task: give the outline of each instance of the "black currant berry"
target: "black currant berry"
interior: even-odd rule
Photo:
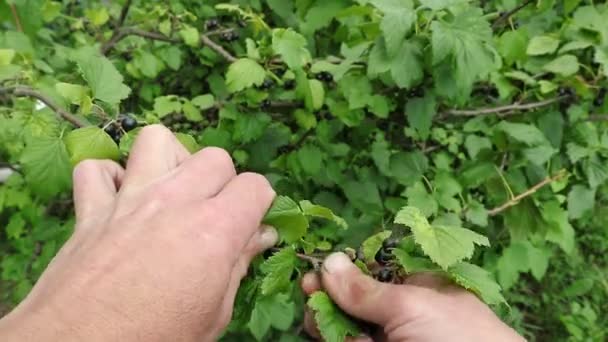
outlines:
[[[381,282],[391,282],[393,278],[393,275],[391,270],[387,268],[383,268],[378,272],[377,276],[377,280]]]
[[[116,144],[119,144],[120,140],[121,136],[122,138],[122,134],[121,132],[114,124],[107,126],[104,130],[112,139]]]
[[[222,41],[229,42],[236,40],[235,35],[236,33],[232,31],[227,31],[229,32],[223,32],[220,36],[220,38]]]
[[[607,89],[605,88],[601,88],[598,93],[596,97],[593,102],[594,106],[595,106],[599,107],[603,105],[605,97],[606,97]]]
[[[270,79],[265,79],[262,84],[261,84],[259,88],[264,90],[272,88],[274,85],[274,81]]]
[[[383,249],[389,249],[397,247],[399,240],[395,238],[389,238],[385,240],[384,240],[382,245]]]
[[[279,68],[274,71],[275,73],[278,77],[282,77],[286,72],[286,69],[284,68]]]
[[[267,99],[266,99],[261,102],[260,107],[262,109],[268,109],[270,107],[271,103],[271,101]]]
[[[376,253],[375,258],[376,262],[377,262],[382,265],[389,263],[393,258],[393,257],[392,253],[388,250],[384,248],[382,248]]]
[[[574,93],[572,88],[568,87],[560,87],[558,90],[558,95],[561,96],[572,96]]]
[[[317,80],[325,82],[332,82],[333,80],[333,76],[331,73],[324,71],[323,71],[315,75],[316,79],[317,77]]]
[[[121,121],[121,127],[122,127],[124,131],[128,132],[136,128],[137,128],[138,124],[137,120],[133,117],[129,115],[126,115]]]
[[[290,90],[294,89],[296,85],[295,80],[291,79],[284,81],[284,89],[286,90]]]
[[[416,88],[411,89],[408,94],[409,97],[422,97],[425,95],[425,91],[424,88],[420,87],[416,87]]]
[[[213,30],[219,27],[219,22],[217,18],[212,18],[208,20],[207,20],[205,24],[206,29],[209,30]]]

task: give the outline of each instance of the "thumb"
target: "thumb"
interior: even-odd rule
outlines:
[[[325,260],[322,270],[322,280],[323,286],[335,303],[352,316],[384,327],[397,320],[407,320],[407,317],[414,317],[420,311],[421,295],[424,296],[423,290],[414,286],[389,284],[377,281],[361,272],[344,253],[333,253]]]

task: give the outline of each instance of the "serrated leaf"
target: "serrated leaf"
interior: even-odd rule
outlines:
[[[69,188],[71,181],[71,166],[67,150],[63,140],[58,138],[36,137],[28,142],[20,158],[21,163],[25,172],[25,178],[35,192],[44,197],[49,197],[57,194]]]
[[[472,264],[462,262],[454,265],[449,268],[448,273],[455,282],[461,286],[475,293],[487,304],[491,305],[506,304],[506,300],[501,293],[501,288],[492,277],[490,273],[482,268]]]
[[[186,25],[184,28],[179,31],[179,33],[185,44],[192,47],[198,47],[200,41],[199,34],[197,28],[190,26]]]
[[[178,113],[182,111],[182,104],[177,96],[173,95],[169,95],[167,96],[163,96],[155,98],[153,107],[154,111],[160,119],[172,113]]]
[[[190,153],[194,153],[198,151],[200,147],[193,136],[184,133],[178,132],[179,133],[175,133],[175,135],[177,139]]]
[[[286,196],[277,196],[265,217],[263,223],[273,226],[278,232],[282,240],[288,243],[292,243],[296,242],[305,235],[309,224],[299,205],[290,198]]]
[[[97,49],[88,47],[78,50],[74,58],[78,66],[83,77],[87,82],[95,98],[110,104],[117,104],[122,100],[129,96],[131,89],[123,83],[123,77],[109,60],[105,57],[101,55]]]
[[[107,133],[103,129],[96,127],[84,127],[72,131],[65,136],[64,140],[68,151],[70,155],[70,159],[73,165],[75,165],[81,161],[87,159],[106,159],[117,160],[120,156],[120,152],[117,145]]]
[[[284,290],[289,287],[291,277],[297,261],[295,250],[290,247],[286,247],[275,253],[262,264],[260,265],[260,269],[265,275],[262,281],[261,290],[263,295],[271,295]]]
[[[391,252],[395,257],[397,261],[407,274],[411,274],[415,273],[435,271],[439,269],[430,260],[426,258],[416,257],[412,256],[404,250],[399,248],[394,248]]]
[[[525,144],[529,146],[548,145],[548,141],[544,135],[536,126],[528,124],[507,122],[508,121],[501,121],[496,127],[497,129],[502,131],[508,135],[508,136],[517,141]]]
[[[408,121],[411,127],[415,129],[422,140],[426,140],[429,134],[433,119],[437,112],[436,107],[437,106],[435,97],[431,94],[429,94],[422,98],[415,98],[408,101],[406,107],[406,113]]]
[[[88,93],[88,89],[85,87],[80,85],[61,82],[58,82],[55,86],[55,90],[63,97],[68,100],[72,104],[80,104],[82,100],[86,97]]]
[[[292,69],[297,69],[308,63],[311,59],[310,52],[306,49],[307,43],[306,39],[301,35],[291,29],[274,29],[272,33],[272,47],[275,52],[280,55],[287,66]]]
[[[416,19],[416,14],[413,8],[413,4],[411,0],[372,0],[371,3],[383,12],[384,16],[380,24],[380,28],[384,35],[388,55],[392,57],[397,53],[403,41],[406,37]]]
[[[347,336],[358,336],[359,332],[357,325],[352,322],[331,300],[325,292],[319,291],[312,294],[307,303],[308,306],[313,310],[316,323],[320,333],[326,342],[343,342]]]
[[[243,58],[236,61],[229,66],[226,76],[226,85],[228,90],[232,93],[238,92],[253,86],[260,86],[264,81],[266,74],[266,72],[263,67],[259,65],[256,61],[247,58]]]
[[[535,56],[547,54],[550,54],[556,51],[559,45],[559,40],[553,37],[549,36],[534,36],[530,41],[527,47],[526,52],[528,55]]]
[[[366,239],[361,245],[361,250],[363,254],[364,258],[366,262],[370,262],[374,260],[375,256],[382,247],[383,241],[391,236],[392,232],[390,231],[382,231],[384,232],[377,233]]]
[[[422,50],[421,45],[416,41],[412,40],[408,40],[403,42],[401,46],[396,53],[390,62],[390,69],[391,75],[396,84],[401,88],[409,88],[420,82],[423,77]]]
[[[449,267],[463,260],[472,257],[476,245],[489,246],[489,242],[486,237],[467,229],[459,227],[435,226],[431,226],[426,218],[420,210],[414,207],[404,207],[396,215],[394,222],[400,224],[407,226],[411,229],[417,244],[420,245],[424,253],[428,256],[437,264],[445,270]]]
[[[304,214],[304,215],[313,217],[322,218],[332,221],[340,227],[344,229],[348,228],[346,221],[342,218],[334,214],[332,210],[323,206],[314,204],[308,200],[304,200],[299,202],[299,204]]]
[[[286,294],[278,294],[274,296],[257,298],[254,306],[247,326],[254,337],[259,341],[263,341],[265,336],[272,327],[280,330],[285,331],[291,326],[295,317],[295,305]]]
[[[201,95],[197,96],[191,100],[191,103],[196,106],[200,108],[198,109],[205,110],[211,108],[215,105],[215,97],[211,94],[204,94],[206,95]]]
[[[548,63],[543,66],[543,69],[550,72],[566,77],[576,74],[579,70],[579,65],[578,58],[573,55],[567,54],[559,57]]]

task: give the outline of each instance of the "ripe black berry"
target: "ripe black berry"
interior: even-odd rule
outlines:
[[[408,94],[409,97],[422,97],[425,95],[425,91],[423,87],[418,87],[411,89]]]
[[[230,42],[238,40],[240,36],[238,32],[234,31],[227,31],[229,32],[223,32],[220,36],[221,41]]]
[[[389,238],[385,240],[384,240],[382,245],[383,249],[389,249],[397,247],[399,240],[395,238]]]
[[[260,107],[262,109],[268,109],[270,107],[271,103],[271,101],[267,99],[266,99],[261,102]]]
[[[331,73],[324,71],[323,71],[315,75],[317,80],[325,82],[332,82],[333,80],[333,76]]]
[[[104,129],[104,130],[112,139],[116,144],[119,144],[122,134],[120,130],[113,124],[112,124],[108,126]]]
[[[598,93],[596,97],[593,102],[594,106],[598,106],[596,107],[602,106],[607,93],[607,89],[605,88],[601,88]]]
[[[207,20],[205,24],[207,30],[211,30],[215,29],[219,26],[219,22],[217,18],[212,18],[208,20]]]
[[[129,115],[126,115],[121,121],[121,125],[124,131],[128,132],[134,129],[138,126],[138,124],[137,120],[133,117]]]
[[[389,263],[393,258],[393,257],[392,253],[388,250],[384,248],[382,248],[376,253],[375,258],[376,262],[377,262],[382,265]]]
[[[294,89],[296,84],[295,81],[296,80],[291,79],[284,81],[284,89],[289,90],[290,90]]]
[[[286,72],[286,69],[284,68],[279,68],[274,71],[275,73],[278,77],[282,77]]]
[[[561,96],[572,96],[574,93],[572,88],[568,87],[560,87],[558,90],[558,95]]]
[[[393,278],[393,275],[391,270],[387,268],[383,268],[378,272],[377,276],[377,280],[381,282],[391,282]]]
[[[270,79],[265,79],[262,84],[259,88],[264,90],[272,88],[274,85],[274,81]]]

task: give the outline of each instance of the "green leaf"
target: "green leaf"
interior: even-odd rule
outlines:
[[[431,226],[421,211],[414,207],[403,207],[397,214],[394,222],[408,226],[412,231],[416,243],[420,245],[425,254],[430,257],[433,261],[445,270],[449,267],[463,260],[472,257],[476,245],[490,246],[487,238],[470,230],[461,227]]]
[[[191,101],[185,100],[184,101],[181,106],[183,112],[186,119],[193,122],[199,122],[203,120],[203,117],[198,108],[194,106],[194,105]]]
[[[559,40],[553,37],[549,36],[534,36],[530,41],[527,47],[526,52],[528,55],[535,56],[554,53],[557,49],[559,45]]]
[[[272,120],[269,115],[262,113],[254,114],[252,113],[247,115],[239,115],[235,123],[233,133],[233,139],[240,142],[249,143],[259,138],[263,135],[265,130],[271,122]]]
[[[395,83],[401,88],[409,88],[415,85],[421,81],[424,75],[423,71],[422,56],[422,47],[417,41],[409,40],[403,42],[400,48],[390,62],[390,69],[391,75]]]
[[[25,172],[25,178],[35,192],[47,198],[57,194],[69,188],[71,183],[71,166],[67,150],[63,140],[58,138],[36,137],[28,142],[20,158],[21,163]]]
[[[384,232],[377,233],[366,239],[361,245],[361,250],[363,254],[365,262],[370,262],[374,260],[375,256],[382,247],[384,241],[391,236],[392,232],[390,231],[382,231]]]
[[[566,54],[561,56],[546,64],[543,67],[544,70],[566,77],[576,74],[579,70],[579,63],[577,57],[573,55]]]
[[[273,327],[282,331],[286,331],[292,324],[295,317],[295,305],[286,294],[278,294],[274,296],[257,298],[254,305],[249,322],[247,324],[249,330],[257,341],[262,341],[272,326]]]
[[[370,2],[384,13],[384,16],[380,24],[380,28],[384,35],[388,55],[392,57],[397,53],[416,19],[416,14],[413,8],[413,4],[411,0],[372,0]]]
[[[311,295],[307,303],[310,309],[312,309],[314,313],[314,317],[321,335],[326,342],[343,342],[347,336],[358,336],[359,332],[358,327],[334,304],[326,293],[319,290]]]
[[[475,293],[486,303],[490,305],[506,304],[506,300],[501,293],[500,285],[497,284],[489,272],[475,265],[462,262],[454,265],[449,268],[448,272],[451,278],[459,285]]]
[[[605,182],[608,178],[608,169],[604,162],[600,161],[597,156],[593,156],[584,162],[584,170],[591,188],[595,188],[599,186]]]
[[[549,228],[546,234],[546,239],[559,245],[564,252],[571,255],[574,251],[575,245],[575,232],[569,220],[569,207],[567,211],[561,208],[560,204],[556,201],[551,201],[541,206],[541,213],[544,220],[548,223]],[[574,201],[579,200],[575,194],[572,199]],[[568,203],[568,207],[572,203],[569,198]],[[580,200],[586,200],[584,197]],[[580,210],[580,208],[576,208],[576,210]],[[588,205],[587,203],[582,205]]]
[[[5,66],[11,64],[11,63],[13,59],[16,54],[15,50],[11,49],[0,49],[0,66]]]
[[[182,111],[182,105],[177,96],[173,95],[169,95],[167,96],[163,96],[155,98],[154,103],[154,112],[159,116],[157,117],[162,118],[172,113],[178,113]]]
[[[194,153],[198,151],[200,148],[194,137],[188,134],[177,132],[179,133],[175,133],[175,135],[177,139],[190,153]]]
[[[63,97],[68,100],[71,104],[75,104],[79,105],[84,98],[88,95],[88,89],[85,87],[80,85],[60,82],[55,85],[55,90]]]
[[[494,50],[491,45],[492,37],[492,30],[481,9],[476,7],[470,7],[466,10],[459,12],[450,22],[440,21],[433,21],[431,25],[432,35],[431,39],[433,54],[433,64],[437,65],[447,59],[454,71],[453,79],[467,96],[475,81],[485,77],[495,68],[493,54]]]
[[[595,205],[595,201],[596,189],[590,189],[582,185],[574,185],[570,191],[568,195],[568,217],[571,219],[579,219],[587,214],[592,212]]]
[[[264,218],[263,223],[267,224],[277,229],[281,239],[288,243],[292,243],[296,242],[305,235],[308,228],[309,223],[301,209],[291,198],[284,196],[277,196],[268,212]]]
[[[265,69],[255,61],[247,58],[243,58],[236,61],[229,66],[226,76],[226,85],[228,90],[232,93],[238,92],[253,86],[260,86],[264,81],[266,74]]]
[[[283,291],[289,287],[291,277],[296,265],[297,260],[295,250],[290,247],[285,247],[268,258],[264,263],[260,265],[260,269],[264,276],[261,286],[262,295],[271,295]]]
[[[415,98],[408,101],[406,107],[406,113],[410,126],[416,130],[422,140],[426,140],[428,137],[432,123],[433,117],[437,114],[436,106],[437,106],[435,97],[432,95],[428,95],[423,98]]]
[[[558,151],[554,148],[548,145],[542,145],[536,147],[528,148],[523,150],[523,154],[527,160],[536,165],[542,166],[550,160]]]
[[[420,180],[428,168],[428,161],[422,152],[418,151],[413,152],[400,152],[391,156],[390,163],[391,173],[396,180],[405,185],[410,185],[419,180]]]
[[[98,7],[100,8],[92,9],[86,9],[85,11],[85,15],[89,21],[91,23],[95,26],[101,26],[105,24],[109,19],[109,15],[105,7]]]
[[[486,208],[480,203],[476,201],[470,202],[466,211],[466,219],[470,222],[481,227],[486,227],[488,224],[488,212]]]
[[[404,193],[405,196],[408,200],[408,205],[413,206],[419,208],[426,217],[429,217],[436,214],[439,208],[436,200],[433,195],[428,193],[426,187],[422,182],[419,181],[410,186],[407,187]]]
[[[201,95],[197,96],[191,100],[191,103],[196,106],[200,109],[202,110],[206,110],[211,108],[215,106],[215,98],[213,94],[204,94],[206,95]]]
[[[109,104],[117,104],[122,100],[129,96],[131,89],[123,83],[123,77],[106,57],[102,56],[97,49],[89,47],[77,51],[74,58],[78,66],[83,77],[87,82],[92,91],[94,97]]]
[[[318,174],[321,170],[323,163],[323,153],[319,147],[313,145],[307,144],[298,150],[297,155],[298,159],[303,171],[307,174],[313,176]]]
[[[425,258],[418,257],[414,257],[404,250],[399,248],[394,248],[391,252],[395,257],[397,261],[407,274],[412,274],[422,272],[430,272],[439,270],[429,259]]]
[[[109,135],[100,128],[91,126],[91,127],[80,128],[72,131],[65,136],[64,140],[70,155],[70,159],[73,165],[75,165],[81,161],[87,159],[106,159],[117,160],[120,156],[120,152],[116,144]]]
[[[308,200],[304,200],[299,202],[301,208],[304,215],[312,217],[323,218],[334,222],[340,227],[344,229],[348,228],[346,221],[342,218],[334,214],[332,210],[323,206],[314,204]]]
[[[516,141],[523,143],[529,146],[546,145],[549,143],[544,135],[536,126],[527,124],[517,123],[513,123],[505,121],[501,121],[495,128],[503,132]]]
[[[303,36],[291,29],[274,29],[272,33],[272,47],[275,52],[280,55],[287,66],[292,69],[296,69],[301,67],[310,62],[311,60],[310,52],[306,49],[307,41]]]
[[[198,47],[200,40],[200,36],[198,31],[197,28],[191,26],[185,25],[185,27],[179,31],[179,33],[185,44],[192,47]]]
[[[492,144],[490,139],[472,134],[474,135],[468,135],[465,140],[464,145],[471,159],[475,159],[481,150],[492,150]]]

